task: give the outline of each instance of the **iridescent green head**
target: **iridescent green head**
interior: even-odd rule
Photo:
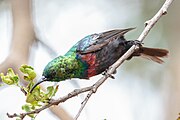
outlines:
[[[43,71],[43,72],[42,76],[48,80],[46,81],[52,81],[56,82],[61,81],[61,77],[58,75],[59,67],[61,63],[59,63],[60,61],[59,60],[63,58],[61,57],[59,57],[52,60],[52,61],[47,64]]]
[[[43,82],[47,81],[51,81],[54,82],[52,81],[57,82],[62,80],[62,79],[58,74],[58,72],[61,70],[58,69],[61,63],[60,62],[62,58],[63,60],[63,57],[61,56],[58,57],[49,62],[44,69],[43,72],[41,80],[36,83],[32,88],[30,92],[31,93],[36,86]]]

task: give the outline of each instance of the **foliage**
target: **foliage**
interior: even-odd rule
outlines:
[[[19,78],[17,74],[15,74],[13,70],[11,69],[13,68],[9,68],[7,74],[8,75],[4,75],[3,73],[0,74],[2,81],[8,85],[18,85]]]
[[[36,72],[35,72],[33,67],[24,64],[18,69],[23,73],[24,77],[24,80],[29,82],[27,86],[25,87],[20,84],[20,79],[18,75],[14,73],[13,69],[11,68],[9,68],[7,73],[5,76],[2,72],[0,75],[1,78],[3,82],[4,83],[0,86],[5,85],[14,85],[20,88],[21,92],[22,90],[24,94],[25,92],[26,100],[26,104],[22,106],[22,110],[27,111],[25,112],[30,112],[40,107],[45,104],[48,104],[49,100],[55,95],[58,89],[58,86],[54,87],[55,86],[51,86],[47,87],[47,92],[42,91],[40,88],[40,86],[37,86],[30,94],[30,91],[35,83],[34,81],[36,77]],[[34,118],[35,118],[35,116],[34,114],[30,114],[29,117]]]

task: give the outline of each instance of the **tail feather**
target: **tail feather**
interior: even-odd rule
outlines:
[[[170,52],[164,49],[155,48],[151,48],[141,47],[142,53],[145,53],[146,55],[155,56],[162,57],[166,57],[168,54]]]
[[[156,56],[152,56],[141,53],[141,57],[146,59],[151,60],[160,64],[162,64],[164,61],[158,57]]]
[[[156,48],[151,48],[141,47],[139,53],[140,51],[140,56],[144,58],[149,59],[155,62],[162,64],[164,62],[161,58],[163,57],[167,57],[169,52],[168,50]]]

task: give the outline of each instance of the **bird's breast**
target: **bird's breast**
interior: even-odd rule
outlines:
[[[94,53],[90,53],[82,55],[81,56],[82,61],[85,61],[88,65],[87,72],[87,76],[88,78],[93,76],[97,74],[96,71],[97,66],[98,68],[98,63],[96,61],[97,57],[96,59],[96,54]]]

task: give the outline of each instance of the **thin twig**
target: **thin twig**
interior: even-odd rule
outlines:
[[[161,8],[155,15],[154,17],[149,20],[145,22],[145,27],[143,31],[137,40],[141,41],[142,43],[143,41],[148,34],[149,32],[152,28],[163,15],[167,14],[167,10],[173,1],[174,0],[166,0],[162,7]],[[109,75],[113,74],[116,70],[127,58],[131,56],[131,55],[135,50],[139,48],[138,45],[133,45],[121,58],[110,67],[110,68],[112,68],[107,71],[107,75]],[[78,112],[75,118],[75,120],[80,116],[80,114],[85,106],[87,102],[93,93],[94,93],[93,90],[91,90],[86,97],[81,106],[81,107]],[[103,82],[101,84],[109,77],[103,77],[99,80],[99,81]],[[94,88],[97,90],[100,85],[97,85],[98,86]]]
[[[18,114],[12,114],[14,115],[7,114],[9,118],[17,117],[21,117],[22,119],[27,115],[33,114],[37,114],[43,110],[49,108],[50,106],[57,105],[60,103],[64,102],[69,99],[73,97],[78,95],[79,94],[89,91],[85,99],[82,103],[81,107],[78,113],[75,118],[75,119],[79,119],[78,118],[81,112],[85,106],[92,94],[96,92],[99,87],[108,79],[124,61],[137,49],[140,48],[136,45],[133,45],[122,57],[109,68],[106,74],[101,78],[93,85],[92,86],[79,89],[77,89],[71,92],[67,95],[56,100],[51,100],[49,103],[49,104],[42,106],[42,107],[30,112]],[[146,23],[146,27],[145,28],[139,37],[138,40],[142,42],[152,28],[155,24],[161,17],[167,13],[167,10],[168,8],[174,0],[166,0],[162,7],[153,18],[145,22]]]
[[[101,86],[105,81],[105,79],[106,81],[109,76],[107,75],[105,75],[100,79],[93,85],[91,90],[89,92],[84,100],[81,104],[81,107],[79,111],[75,117],[74,119],[77,120],[80,114],[88,101],[92,94],[96,92],[99,86]]]
[[[60,103],[64,102],[69,99],[78,95],[79,94],[89,91],[93,89],[93,86],[89,86],[91,87],[85,87],[80,89],[76,89],[69,93],[63,97],[60,98],[56,100],[53,100],[49,101],[49,104],[47,104],[39,108],[34,110],[35,111],[28,112],[17,114],[15,113],[11,115],[12,114],[7,113],[7,115],[9,118],[20,117],[22,119],[26,116],[32,114],[37,114],[41,112],[41,111],[50,107],[54,105],[58,105]]]
[[[142,42],[147,35],[151,29],[157,22],[162,16],[167,14],[167,10],[171,4],[174,0],[166,0],[162,7],[161,8],[154,16],[154,17],[149,20],[145,22],[145,26],[147,26],[145,28],[139,37],[138,40]]]

